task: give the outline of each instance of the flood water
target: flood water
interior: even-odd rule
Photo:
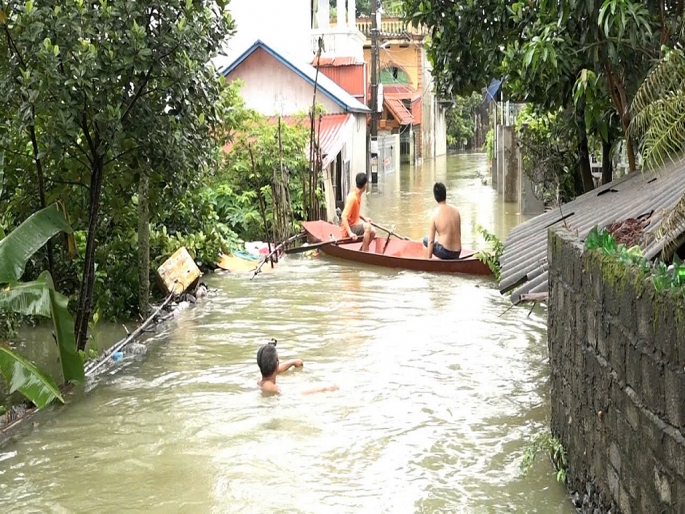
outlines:
[[[550,462],[541,457],[526,477],[518,469],[528,441],[547,427],[549,410],[545,312],[510,307],[491,280],[364,267],[324,257],[293,256],[251,281],[244,275],[214,275],[207,282],[216,289],[211,298],[187,310],[150,340],[148,355],[128,358],[75,398],[67,409],[53,409],[40,417],[39,426],[0,450],[0,503],[13,512],[272,512],[294,513],[573,512],[563,486],[556,483]],[[434,179],[446,181],[449,199],[462,209],[464,246],[479,246],[474,227],[478,223],[502,236],[520,220],[476,175],[486,164],[483,155],[457,157],[383,177],[364,200],[373,219],[411,237],[422,237],[433,202],[431,190]],[[277,338],[280,359],[304,358],[304,367],[278,377],[283,395],[263,398],[255,385],[259,377],[255,359],[258,347],[270,338]],[[336,392],[302,396],[303,389],[328,383],[340,386]]]

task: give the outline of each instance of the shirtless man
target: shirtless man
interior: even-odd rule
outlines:
[[[371,220],[363,217],[360,214],[362,195],[365,191],[367,187],[368,179],[365,173],[358,173],[356,176],[356,186],[355,190],[350,192],[346,200],[345,207],[341,215],[342,238],[347,238],[349,237],[356,241],[359,235],[363,237],[362,251],[368,251],[370,242],[377,236],[371,224]]]
[[[426,258],[431,259],[433,255],[441,259],[458,259],[461,251],[461,221],[460,214],[456,207],[451,205],[446,202],[446,187],[442,182],[436,182],[433,189],[435,199],[439,206],[433,211],[430,222],[429,236],[424,238],[423,243],[426,248]],[[440,236],[440,242],[436,241],[436,231]]]
[[[268,395],[281,394],[281,389],[276,384],[276,376],[282,373],[293,367],[299,368],[303,367],[303,361],[300,359],[289,360],[281,364],[279,360],[276,348],[276,339],[258,349],[257,358],[257,362],[261,372],[262,379],[257,382],[263,394]],[[337,385],[332,385],[306,390],[300,393],[306,395],[321,392],[334,391],[338,390]]]

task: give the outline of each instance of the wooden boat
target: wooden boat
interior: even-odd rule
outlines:
[[[475,275],[491,275],[492,273],[488,266],[474,256],[474,251],[463,248],[459,260],[444,260],[436,258],[429,259],[425,258],[425,248],[422,242],[402,240],[392,236],[385,249],[387,238],[383,237],[377,237],[370,245],[370,251],[366,252],[361,251],[362,238],[355,242],[343,244],[332,243],[320,246],[320,250],[329,255],[340,258],[366,264],[420,271],[456,273]],[[307,235],[310,243],[319,243],[342,239],[341,227],[322,221],[303,222],[303,228]]]

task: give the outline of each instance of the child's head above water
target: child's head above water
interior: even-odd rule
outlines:
[[[278,354],[276,348],[277,341],[273,338],[272,341],[261,347],[257,353],[257,363],[260,369],[263,378],[270,377],[278,370],[279,362]]]

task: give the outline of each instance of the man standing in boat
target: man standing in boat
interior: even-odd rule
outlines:
[[[433,255],[441,259],[458,259],[461,252],[461,221],[460,214],[457,208],[451,205],[446,202],[446,188],[444,184],[440,182],[436,182],[433,188],[434,197],[439,206],[431,214],[429,233],[428,237],[424,238],[423,243],[426,248],[426,258],[431,259]],[[440,241],[436,241],[436,231],[439,235]]]
[[[370,223],[370,219],[365,218],[360,215],[362,195],[367,190],[368,180],[366,173],[358,173],[356,176],[356,188],[348,194],[346,201],[345,207],[341,215],[342,238],[347,238],[349,237],[356,241],[359,236],[363,236],[362,251],[369,251],[370,242],[376,237],[375,231]]]

